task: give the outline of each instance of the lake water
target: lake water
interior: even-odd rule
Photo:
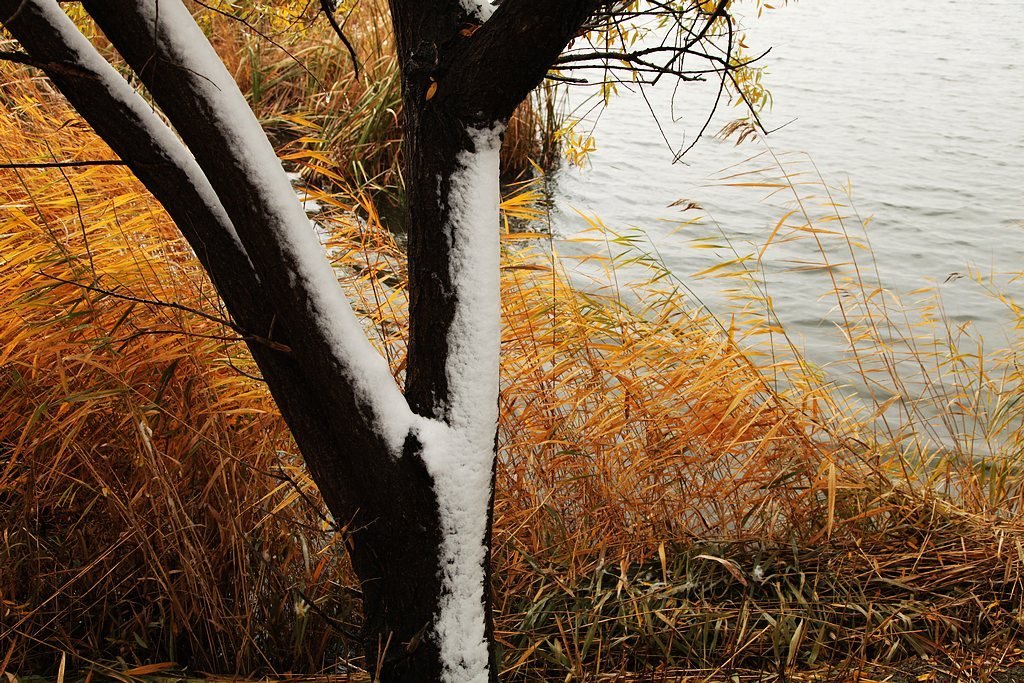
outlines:
[[[802,0],[746,23],[752,49],[771,47],[766,78],[775,106],[762,116],[766,129],[785,126],[769,135],[766,142],[792,173],[813,174],[808,157],[832,188],[851,183],[854,206],[862,217],[872,216],[869,234],[882,284],[900,294],[937,286],[950,320],[957,325],[969,322],[995,346],[1005,343],[1009,318],[1006,308],[965,275],[973,269],[994,274],[1007,290],[1024,300],[1024,287],[1001,274],[1024,269],[1024,2],[1001,0],[980,4],[963,0]],[[780,178],[763,146],[757,142],[740,146],[707,137],[677,164],[647,105],[654,109],[670,143],[677,148],[692,139],[710,108],[714,87],[685,84],[674,95],[671,87],[647,88],[645,97],[624,90],[600,116],[595,131],[597,146],[586,169],[563,168],[554,176],[551,227],[556,238],[571,238],[587,226],[576,210],[596,215],[613,230],[636,226],[647,232],[669,267],[717,313],[729,312],[720,281],[691,275],[731,256],[726,250],[693,249],[695,238],[716,234],[712,220],[679,229],[680,220],[697,215],[668,205],[683,198],[700,203],[741,253],[763,243],[792,202],[793,193],[729,186],[716,178],[741,171],[768,169],[746,180]],[[835,328],[834,298],[820,298],[832,287],[826,273],[802,267],[822,259],[810,239],[772,245],[763,258],[774,304],[786,328],[803,342],[811,359],[826,365],[842,354],[843,338]],[[743,112],[724,106],[709,129],[712,133]],[[562,252],[586,248],[562,242]],[[819,200],[822,190],[807,190]]]

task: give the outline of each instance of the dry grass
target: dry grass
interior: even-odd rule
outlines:
[[[1012,497],[993,510],[976,504],[972,462],[947,457],[940,469],[952,484],[937,494],[921,450],[905,450],[846,411],[843,395],[820,381],[818,373],[799,358],[736,339],[741,331],[777,331],[747,308],[746,327],[723,329],[699,313],[658,261],[638,249],[635,239],[595,226],[601,243],[624,248],[598,263],[610,271],[606,296],[572,290],[567,278],[541,274],[535,261],[506,296],[506,320],[519,313],[521,278],[533,308],[505,339],[519,348],[505,359],[514,391],[527,391],[504,412],[520,442],[506,443],[512,494],[500,500],[501,523],[526,517],[508,542],[499,534],[500,575],[514,579],[502,612],[505,674],[510,680],[562,679],[694,667],[718,674],[755,668],[781,676],[818,665],[853,667],[1015,641],[1021,617],[1022,530]],[[617,279],[639,265],[650,273],[635,291],[618,286]],[[1020,481],[1002,477],[1008,491]]]
[[[1024,536],[1019,524],[1017,377],[992,369],[956,384],[978,362],[958,353],[943,389],[974,397],[998,456],[980,464],[964,446],[942,461],[915,428],[874,430],[870,414],[858,415],[796,354],[759,355],[753,341],[780,332],[762,298],[748,296],[738,324],[724,330],[626,236],[601,231],[597,239],[628,250],[593,262],[606,273],[602,284],[574,287],[563,259],[532,245],[530,235],[507,235],[503,272],[505,329],[495,552],[498,633],[507,680],[676,680],[684,667],[697,679],[810,680],[808,670],[846,673],[924,654],[974,681],[1009,665],[1020,618]],[[168,660],[213,673],[338,672],[339,662],[358,667],[356,587],[293,445],[244,348],[223,325],[214,291],[163,212],[123,168],[2,172],[0,236],[0,672],[54,672],[66,652],[68,671],[94,670],[139,679],[169,669]],[[290,160],[331,178],[345,193],[313,195],[324,204],[332,257],[381,349],[401,376],[406,301],[401,253],[375,213],[373,192],[390,184],[395,155],[387,95],[351,83],[310,119],[293,108],[310,84],[297,83],[295,66],[258,54],[232,65],[268,122],[279,121]],[[107,151],[41,81],[3,66],[0,151],[4,162],[108,158]],[[846,316],[863,366],[882,319],[870,300]],[[215,33],[234,55],[245,55],[249,40],[222,27]],[[529,217],[528,194],[506,201],[507,216]],[[757,286],[758,269],[737,257],[735,277]],[[639,286],[618,282],[624,266],[647,268]],[[324,60],[322,78],[344,79],[337,61]],[[382,164],[356,172],[351,162],[378,154]],[[1008,407],[982,415],[990,400]],[[328,133],[328,121],[353,116]],[[821,225],[808,210],[804,226]]]
[[[297,509],[288,480],[301,472],[289,438],[263,386],[237,371],[253,368],[224,326],[182,311],[141,301],[166,301],[221,314],[213,292],[171,224],[135,180],[121,169],[92,168],[79,170],[4,172],[0,357],[3,419],[0,423],[0,515],[5,536],[0,551],[0,639],[15,663],[61,650],[99,658],[191,660],[208,667],[319,666],[317,647],[335,654],[323,619],[309,619],[302,594],[319,602],[318,609],[339,619],[348,619],[352,604],[333,584],[347,573],[340,553],[315,554],[332,541],[313,510]],[[22,81],[3,88],[8,112],[1,137],[5,157],[20,161],[49,148],[56,158],[109,158],[109,151],[79,124],[60,125],[75,118],[36,83]]]

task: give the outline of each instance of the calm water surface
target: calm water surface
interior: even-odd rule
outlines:
[[[938,286],[949,318],[958,325],[969,322],[994,346],[1005,343],[1009,313],[977,284],[954,274],[1024,271],[1024,2],[997,0],[980,5],[966,0],[804,0],[747,23],[752,47],[772,47],[766,79],[776,105],[763,117],[767,129],[787,124],[767,139],[790,173],[813,173],[808,157],[831,187],[851,184],[854,207],[862,217],[872,216],[869,234],[882,284],[903,295],[927,286]],[[599,216],[613,230],[636,226],[647,232],[668,264],[715,312],[728,312],[720,281],[690,277],[730,254],[723,250],[693,249],[694,238],[716,234],[711,220],[679,230],[679,220],[694,216],[669,205],[682,197],[700,203],[741,253],[764,241],[794,198],[791,193],[727,186],[719,179],[731,172],[770,169],[747,180],[779,178],[769,156],[743,161],[766,150],[758,143],[737,146],[708,137],[676,165],[643,97],[625,91],[601,115],[595,131],[598,147],[587,170],[563,169],[555,175],[552,229],[556,237],[573,237],[587,226],[576,210]],[[771,247],[764,257],[772,298],[782,320],[816,362],[827,364],[841,355],[844,341],[833,325],[835,300],[821,297],[831,286],[826,275],[800,266],[822,261],[810,239]],[[699,84],[672,93],[671,88],[650,88],[645,92],[671,143],[677,147],[693,138],[712,104],[713,89]],[[742,112],[728,106],[717,114],[712,132]],[[1009,283],[1005,289],[1024,300],[1024,285]],[[807,191],[819,202],[823,191]],[[581,248],[563,243],[562,251]]]

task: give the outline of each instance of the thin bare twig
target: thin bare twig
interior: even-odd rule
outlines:
[[[195,0],[196,3],[208,10],[214,12],[234,21],[241,23],[249,30],[262,39],[265,40],[274,47],[280,50],[312,78],[319,88],[323,89],[324,85],[309,68],[290,51],[285,47],[270,36],[258,28],[244,17],[240,17],[231,13],[208,4],[200,0]]]
[[[36,162],[12,163],[0,163],[0,169],[32,169],[71,168],[97,166],[126,166],[127,162],[117,159],[99,160]]]
[[[244,340],[257,342],[275,350],[286,353],[291,353],[292,349],[288,346],[259,335],[252,334],[231,321],[179,303],[144,298],[116,292],[96,286],[65,279],[58,276],[43,272],[44,276],[60,283],[75,286],[93,292],[130,302],[151,306],[168,308],[193,314],[210,321],[227,327],[240,335]]]
[[[321,8],[335,32],[343,43],[348,51],[353,64],[355,80],[359,80],[360,66],[354,47],[343,31],[334,14],[335,8],[335,4],[334,0],[320,0]]]

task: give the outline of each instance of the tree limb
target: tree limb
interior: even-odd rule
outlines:
[[[438,75],[437,105],[450,107],[461,120],[483,125],[509,117],[517,106],[544,78],[552,64],[595,11],[603,4],[600,0],[504,0],[488,21],[471,35],[463,37],[454,45],[451,58]],[[495,65],[500,65],[500,78],[495,72]]]
[[[82,4],[145,85],[191,150],[220,198],[264,284],[264,306],[270,306],[288,333],[290,342],[312,392],[330,399],[333,408],[353,417],[345,429],[362,431],[365,437],[386,440],[391,453],[400,452],[412,416],[383,358],[371,347],[332,270],[274,150],[233,79],[180,0],[85,0]]]
[[[143,298],[128,294],[121,293],[94,285],[90,285],[43,272],[43,276],[59,283],[73,286],[88,291],[131,303],[175,310],[188,313],[228,328],[237,333],[240,337],[230,338],[242,341],[253,341],[284,353],[291,353],[291,349],[286,345],[247,331],[235,322],[177,302]],[[171,333],[182,332],[174,329]],[[225,340],[229,337],[217,337]]]
[[[235,229],[219,198],[194,158],[151,108],[98,53],[53,0],[0,0],[0,20],[76,109],[127,164],[166,209],[196,253],[226,303],[231,316],[243,329],[294,349],[287,324],[280,320],[266,289],[266,281],[258,277],[243,247],[235,238]],[[342,479],[334,462],[337,458],[335,429],[340,422],[328,397],[317,393],[309,375],[292,354],[285,354],[257,342],[248,345],[317,480]],[[323,491],[336,516],[353,516],[358,509],[355,497],[340,495],[338,484]],[[367,483],[354,476],[351,487],[369,490]],[[358,449],[360,440],[348,438]],[[59,63],[60,69],[47,67]]]
[[[347,49],[353,65],[355,79],[358,80],[360,73],[360,65],[354,47],[343,31],[335,16],[336,3],[332,0],[320,0],[321,9],[336,34]]]
[[[95,49],[53,0],[0,0],[0,21],[28,52],[21,62],[42,69],[71,103],[121,159],[133,171],[168,210],[216,284],[226,289],[224,294],[230,306],[237,309],[247,297],[260,290],[259,282],[217,195],[193,157],[151,107]],[[254,320],[245,320],[242,324],[251,327]],[[234,312],[248,318],[243,309]]]

